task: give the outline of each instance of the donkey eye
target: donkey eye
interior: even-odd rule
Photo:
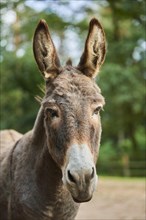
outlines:
[[[56,109],[48,108],[47,107],[46,111],[49,115],[51,118],[59,117],[58,111]]]
[[[93,115],[97,115],[101,109],[103,107],[99,106],[94,110]]]

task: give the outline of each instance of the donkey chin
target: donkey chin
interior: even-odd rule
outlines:
[[[65,165],[62,167],[62,171],[63,177],[62,176],[63,183],[67,188],[71,194],[72,197],[74,201],[78,203],[87,202],[92,198],[93,193],[96,189],[97,183],[98,178],[96,174],[96,170],[93,157],[89,148],[88,145],[84,144],[73,144],[68,150],[67,152]]]

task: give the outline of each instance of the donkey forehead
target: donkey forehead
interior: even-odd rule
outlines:
[[[52,82],[53,90],[51,93],[51,97],[53,98],[58,97],[63,97],[61,98],[67,97],[72,100],[78,97],[85,99],[89,99],[98,101],[102,103],[104,102],[104,98],[102,97],[101,92],[99,88],[93,80],[86,76],[75,72],[73,73],[66,73],[66,72],[61,74]]]

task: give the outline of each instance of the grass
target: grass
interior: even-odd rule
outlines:
[[[141,182],[145,181],[146,183],[146,178],[144,177],[130,177],[116,176],[103,176],[99,175],[99,177],[102,181],[102,178],[104,180],[108,180],[123,181],[136,181]]]

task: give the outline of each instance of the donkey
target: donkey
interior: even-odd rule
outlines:
[[[3,148],[1,152],[0,203],[0,216],[2,220],[73,220],[77,213],[80,203],[90,201],[97,184],[96,165],[99,149],[101,133],[101,126],[99,112],[102,108],[104,104],[104,99],[98,86],[96,85],[95,78],[104,60],[106,51],[105,35],[102,27],[98,20],[94,18],[90,22],[88,35],[86,41],[84,51],[77,67],[73,67],[71,61],[68,61],[64,67],[61,67],[59,59],[53,42],[50,35],[47,24],[44,20],[40,20],[35,32],[33,40],[33,49],[36,62],[46,82],[46,88],[45,95],[41,102],[41,106],[36,119],[33,129],[24,135],[11,147],[3,154]]]

